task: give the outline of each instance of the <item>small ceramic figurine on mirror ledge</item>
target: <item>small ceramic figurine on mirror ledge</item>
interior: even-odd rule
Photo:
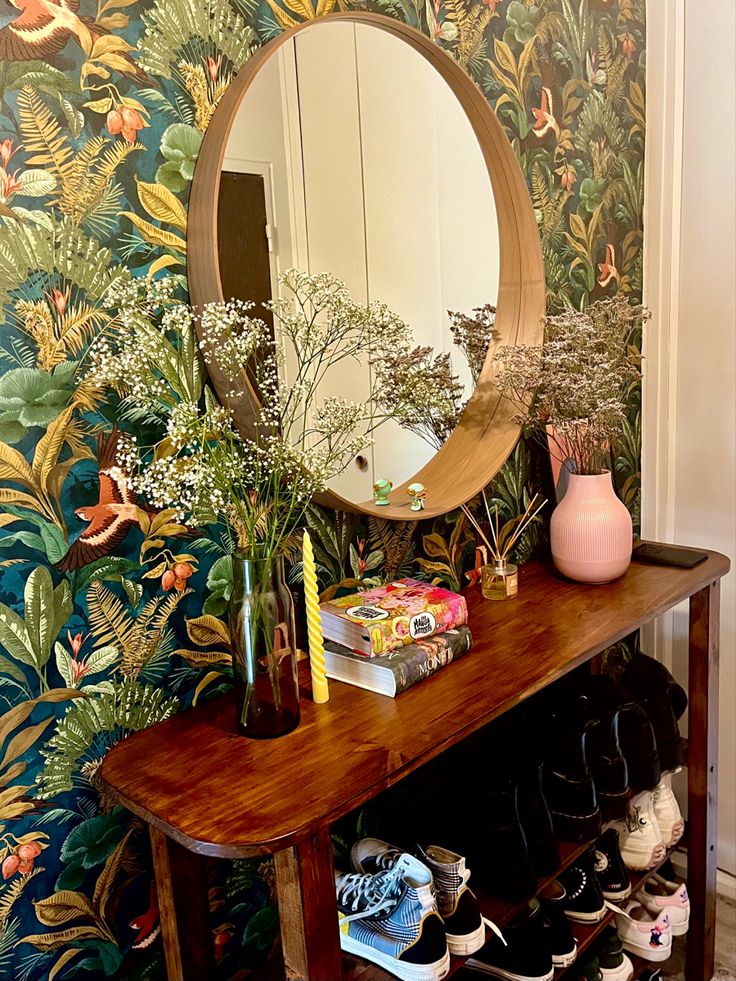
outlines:
[[[491,561],[480,568],[481,591],[484,598],[492,600],[504,600],[518,596],[518,567],[508,561],[508,557],[519,538],[544,507],[546,498],[539,503],[537,494],[531,499],[524,512],[500,526],[498,507],[490,510],[484,489],[482,494],[490,531],[490,541],[480,524],[467,505],[462,506],[463,511],[484,543]]]
[[[377,506],[384,506],[389,504],[389,495],[392,489],[393,485],[391,481],[385,478],[380,478],[373,484],[374,496],[374,504]]]
[[[411,499],[410,509],[413,511],[420,511],[424,509],[425,505],[426,490],[423,484],[416,482],[409,485],[407,492]]]

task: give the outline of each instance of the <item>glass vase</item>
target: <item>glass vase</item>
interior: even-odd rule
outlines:
[[[518,569],[516,565],[509,563],[504,559],[481,567],[481,589],[483,597],[490,600],[504,600],[513,598],[518,595]]]
[[[241,733],[252,738],[273,738],[290,732],[298,725],[300,717],[293,599],[285,581],[283,556],[266,559],[256,559],[237,552],[233,557],[233,588],[230,603],[230,623],[238,728]]]

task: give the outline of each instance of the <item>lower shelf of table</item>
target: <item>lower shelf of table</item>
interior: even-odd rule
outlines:
[[[395,981],[395,976],[373,964],[360,958],[345,955],[343,981]],[[583,955],[613,921],[615,914],[610,909],[599,923],[591,924],[572,924],[578,947],[577,964]],[[511,904],[482,894],[478,897],[483,915],[501,927],[512,919],[526,904]],[[558,872],[539,883],[540,890],[570,865],[590,846],[591,841],[579,845],[561,842],[562,864]],[[639,889],[647,879],[656,873],[661,866],[673,854],[671,849],[662,861],[649,870],[629,873],[633,892]],[[465,958],[452,956],[449,977],[456,975],[464,966]],[[635,965],[635,978],[639,977],[650,964],[640,958],[631,958]],[[555,981],[569,977],[574,969],[574,965],[569,968],[556,970]]]

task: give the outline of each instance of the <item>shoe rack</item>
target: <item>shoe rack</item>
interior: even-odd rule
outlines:
[[[604,918],[597,923],[585,924],[576,922],[571,924],[577,942],[578,952],[576,961],[571,967],[555,970],[555,981],[559,981],[572,975],[582,959],[583,954],[612,922],[615,915],[612,910],[608,910]],[[501,928],[525,908],[527,902],[511,903],[505,902],[476,889],[471,879],[470,885],[477,897],[482,915]],[[346,970],[344,975],[345,981],[395,981],[395,977],[379,967],[363,960],[345,955],[344,962]],[[561,860],[560,868],[553,874],[538,881],[538,891],[540,892],[570,866],[592,845],[593,841],[578,843],[559,841]],[[633,894],[664,865],[667,860],[685,841],[685,836],[676,847],[669,850],[662,860],[646,871],[628,871]],[[652,963],[629,954],[635,969],[634,978],[638,978]],[[464,965],[464,958],[452,957],[448,979],[457,975]],[[473,972],[472,977],[480,981],[484,975]],[[610,825],[604,824],[603,831]],[[467,980],[472,976],[468,972]]]
[[[280,913],[283,963],[273,959],[257,981],[387,981],[391,977],[373,964],[343,958],[339,937],[330,826],[435,758],[667,610],[689,599],[688,891],[692,910],[686,950],[686,977],[710,981],[714,972],[717,825],[718,633],[720,580],[731,568],[727,557],[711,551],[706,561],[690,570],[633,563],[622,580],[602,586],[584,586],[564,581],[545,563],[529,563],[520,570],[519,597],[503,603],[484,602],[476,589],[467,593],[474,649],[461,660],[395,699],[332,682],[330,702],[318,705],[311,702],[307,667],[302,663],[302,722],[294,732],[277,740],[249,740],[237,736],[232,696],[222,696],[123,740],[107,754],[100,773],[107,788],[148,825],[153,851],[168,981],[201,981],[214,976],[214,952],[208,917],[206,857],[227,859],[273,854]],[[487,898],[484,913],[501,926],[514,913],[514,907]],[[604,922],[576,930],[583,950],[605,926]],[[568,866],[587,846],[564,846],[563,862]]]

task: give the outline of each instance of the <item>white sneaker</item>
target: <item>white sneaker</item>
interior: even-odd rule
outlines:
[[[656,915],[665,909],[669,918],[673,936],[680,936],[686,933],[689,927],[690,905],[687,890],[685,883],[678,883],[670,881],[658,874],[654,874],[636,894],[635,899],[642,904],[650,914]]]
[[[677,770],[663,774],[661,781],[652,793],[654,813],[664,842],[667,848],[671,847],[680,840],[684,832],[684,823],[677,800],[672,789],[672,776]]]
[[[659,962],[667,960],[671,956],[672,940],[672,930],[667,912],[662,909],[655,918],[636,900],[631,900],[623,910],[610,904],[610,908],[615,911],[616,927],[625,950],[648,961]]]
[[[622,857],[626,866],[631,869],[644,870],[651,868],[665,858],[666,846],[662,837],[654,809],[651,791],[645,791],[636,795],[630,800],[627,814],[624,819],[611,822],[619,833],[619,843]]]

